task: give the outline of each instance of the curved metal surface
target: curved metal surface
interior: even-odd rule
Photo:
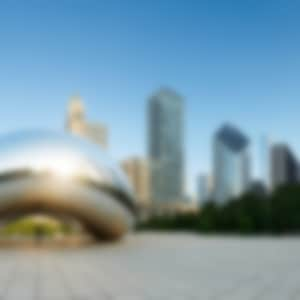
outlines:
[[[98,146],[74,136],[62,133],[40,132],[23,132],[5,136],[0,139],[0,217],[16,214],[22,214],[35,211],[45,211],[51,213],[65,213],[76,217],[98,236],[102,238],[118,238],[133,226],[136,206],[133,193],[124,175],[120,169]]]

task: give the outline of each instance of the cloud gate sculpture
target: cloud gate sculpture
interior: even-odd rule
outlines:
[[[134,196],[125,176],[120,169],[98,146],[76,137],[65,134],[46,132],[27,132],[9,135],[0,138],[0,219],[11,218],[29,213],[38,212],[61,215],[69,215],[79,220],[90,231],[100,238],[107,239],[118,239],[133,226],[136,212]]]

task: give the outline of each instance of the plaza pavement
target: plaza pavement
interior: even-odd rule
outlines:
[[[93,245],[88,247],[68,249],[0,249],[0,300],[33,300],[37,299],[60,300],[77,299],[106,300],[146,300],[155,299],[159,300],[194,299],[204,300],[208,299],[225,300],[270,299],[295,300],[300,299],[300,238],[251,238],[199,236],[191,234],[142,233],[129,235],[120,243]]]

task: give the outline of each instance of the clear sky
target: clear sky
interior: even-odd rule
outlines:
[[[211,136],[218,126],[228,120],[240,127],[252,139],[253,153],[257,161],[257,147],[262,135],[269,135],[275,139],[289,142],[296,151],[300,151],[299,131],[300,119],[300,1],[294,0],[206,0],[118,0],[1,0],[0,8],[0,133],[25,128],[38,128],[63,129],[66,106],[69,96],[78,92],[84,98],[90,119],[102,121],[110,128],[110,152],[113,157],[121,159],[133,154],[146,155],[146,107],[147,99],[155,89],[163,85],[172,87],[185,97],[186,113],[186,145],[188,190],[194,192],[195,174],[210,171],[211,159]]]

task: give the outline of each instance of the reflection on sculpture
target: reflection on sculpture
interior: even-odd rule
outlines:
[[[0,218],[7,218],[34,212],[44,212],[53,214],[68,214],[79,219],[86,227],[98,237],[113,239],[118,238],[131,228],[134,222],[135,210],[134,196],[125,177],[117,165],[112,162],[97,146],[70,135],[45,132],[27,132],[10,135],[0,138]]]

